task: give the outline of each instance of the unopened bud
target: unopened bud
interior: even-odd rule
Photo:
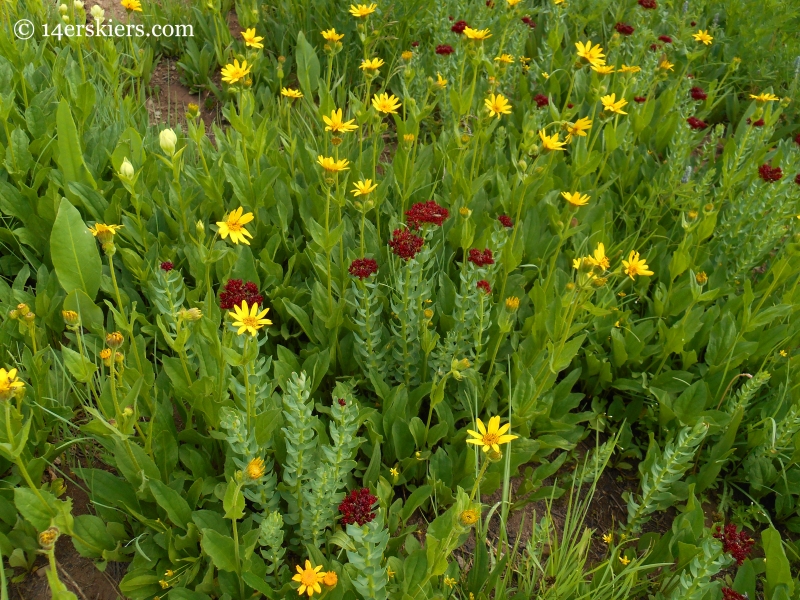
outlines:
[[[160,132],[159,139],[160,147],[164,153],[171,157],[173,156],[176,148],[177,137],[173,130],[168,127]]]
[[[131,182],[135,174],[134,168],[130,161],[125,157],[120,167],[119,172],[119,177],[127,182]]]

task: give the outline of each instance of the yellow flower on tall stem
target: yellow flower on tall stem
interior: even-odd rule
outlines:
[[[623,98],[616,100],[615,92],[614,93],[601,97],[601,101],[605,110],[615,113],[623,115],[627,115],[627,113],[621,110],[626,104],[627,106],[627,101]]]
[[[713,38],[708,32],[708,30],[704,30],[700,29],[697,33],[693,34],[693,38],[697,41],[702,43],[705,45],[711,45]]]
[[[488,28],[483,30],[475,29],[469,27],[465,27],[463,33],[467,39],[474,41],[484,41],[493,35],[491,34]]]
[[[603,75],[608,74],[612,74],[615,72],[615,68],[610,65],[591,65],[591,69],[599,74]]]
[[[381,113],[396,114],[398,108],[402,105],[394,95],[390,95],[386,93],[381,93],[383,94],[373,96],[372,103],[373,107]]]
[[[355,188],[350,192],[355,196],[361,196],[366,195],[377,189],[378,185],[377,183],[373,183],[371,179],[367,179],[365,180],[360,180],[354,184]]]
[[[336,160],[331,157],[324,157],[319,154],[317,162],[324,170],[333,173],[337,173],[341,171],[349,169],[349,161],[345,159]]]
[[[485,105],[490,115],[490,116],[499,118],[505,114],[511,114],[512,108],[507,99],[502,94],[491,94],[489,98],[485,99]]]
[[[510,422],[500,427],[500,415],[489,418],[488,427],[478,418],[476,424],[478,431],[468,430],[468,434],[474,437],[471,439],[467,439],[466,442],[480,446],[483,452],[488,452],[489,450],[500,451],[500,446],[518,438],[516,435],[506,434],[510,427]]]
[[[296,568],[297,572],[292,580],[301,584],[297,591],[299,595],[306,593],[310,598],[315,593],[322,593],[320,583],[324,581],[326,573],[321,573],[322,566],[312,567],[310,561],[306,559],[304,569],[297,565]]]
[[[633,281],[636,275],[643,276],[650,276],[654,274],[649,268],[646,263],[646,259],[640,259],[640,254],[632,250],[629,255],[628,260],[622,260],[622,264],[624,265],[624,273],[628,275]]]
[[[659,65],[659,69],[674,71],[674,64],[669,62],[667,59],[663,59]]]
[[[619,72],[624,73],[636,73],[641,71],[641,67],[637,66],[628,66],[624,64],[622,64],[619,70]]]
[[[555,151],[559,150],[563,151],[566,143],[559,140],[559,135],[560,134],[556,133],[551,136],[547,135],[544,130],[540,130],[539,135],[544,149],[547,150]]]
[[[607,255],[606,257],[604,245],[601,241],[595,250],[592,255],[587,257],[587,259],[592,265],[600,268],[604,271],[610,267],[610,260]]]
[[[90,232],[103,244],[110,242],[116,234],[118,230],[124,226],[122,225],[108,225],[101,223],[96,223],[93,227],[89,227]]]
[[[360,68],[365,71],[374,71],[378,69],[386,63],[380,58],[374,58],[372,59],[363,59]]]
[[[437,78],[435,84],[438,88],[442,89],[446,87],[448,83],[448,81],[442,77],[441,73],[437,72]]]
[[[770,101],[778,101],[779,97],[771,93],[761,93],[757,95],[749,94],[750,99],[753,99],[760,103],[764,103]]]
[[[592,42],[590,40],[585,43],[581,42],[576,42],[575,45],[577,49],[577,53],[578,57],[586,59],[591,65],[596,66],[604,65],[606,61],[603,49],[599,44],[592,46]]]
[[[244,40],[246,46],[258,49],[262,49],[264,47],[262,43],[264,37],[256,35],[256,31],[255,28],[250,28],[240,33]]]
[[[350,14],[358,18],[362,18],[366,17],[375,12],[377,5],[376,3],[372,3],[368,6],[365,4],[351,5],[349,10]]]
[[[17,369],[11,369],[7,371],[3,368],[0,368],[0,399],[7,400],[12,396],[17,389],[24,387],[25,384],[17,378]]]
[[[340,34],[336,32],[335,28],[330,28],[332,29],[322,31],[321,34],[326,41],[331,42],[337,42],[343,39],[344,34]]]
[[[293,99],[298,99],[303,97],[303,93],[301,91],[290,88],[285,88],[285,87],[281,89],[281,95],[288,98]]]
[[[226,66],[221,69],[222,81],[232,85],[245,78],[250,72],[252,68],[252,65],[248,65],[246,60],[243,60],[240,66],[238,59],[234,59],[233,63],[224,65]]]
[[[342,109],[332,110],[330,117],[323,115],[323,120],[326,124],[325,131],[330,131],[334,133],[342,133],[351,132],[359,128],[354,124],[354,120],[344,121]]]
[[[133,11],[138,12],[142,12],[142,6],[140,0],[121,0],[121,6],[130,12]]]
[[[576,191],[572,193],[562,192],[561,194],[571,205],[575,207],[579,207],[587,205],[590,198],[589,196]]]
[[[565,139],[565,142],[569,143],[574,136],[587,137],[587,131],[591,128],[592,120],[587,117],[582,117],[575,122],[567,124],[567,130],[568,134]]]
[[[237,335],[241,335],[246,332],[251,334],[254,338],[259,330],[266,325],[272,325],[272,321],[265,318],[270,308],[267,308],[259,312],[259,304],[255,302],[251,306],[243,299],[241,306],[235,305],[233,311],[227,313],[233,320],[233,326],[238,328]]]
[[[243,207],[239,207],[228,214],[224,220],[216,223],[219,228],[219,234],[224,240],[230,235],[231,242],[237,245],[241,243],[248,245],[251,243],[245,237],[253,237],[245,227],[246,224],[253,221],[254,217],[252,213],[248,212],[243,214]]]
[[[511,64],[515,61],[512,55],[505,53],[499,56],[494,58],[494,62],[499,62],[503,64]]]

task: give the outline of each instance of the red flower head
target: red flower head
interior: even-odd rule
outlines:
[[[346,525],[349,524],[356,524],[362,526],[372,521],[376,517],[373,507],[378,502],[378,498],[370,493],[369,488],[363,488],[359,490],[354,490],[348,495],[345,498],[339,506],[339,510],[342,515],[342,523]]]
[[[530,16],[525,16],[521,18],[522,22],[529,26],[531,28],[535,28],[536,24]]]
[[[794,140],[796,144],[800,145],[800,133],[798,133],[795,138]]]
[[[729,523],[722,529],[718,526],[713,536],[717,539],[721,540],[723,545],[723,552],[728,553],[735,559],[738,565],[742,564],[751,550],[755,542],[744,530],[737,532],[736,525]]]
[[[460,21],[455,22],[453,26],[451,27],[451,31],[457,34],[462,34],[465,28],[469,26],[467,22],[463,20],[458,20]]]
[[[687,122],[693,130],[701,130],[706,128],[709,126],[704,121],[695,117],[688,117]]]
[[[494,8],[494,2],[491,0],[486,0],[486,6],[490,8]]]
[[[170,261],[165,261],[160,264],[161,271],[162,270],[168,272],[172,270],[173,270],[174,266],[172,262]]]
[[[572,103],[568,103],[566,107],[570,109],[574,107],[574,104]]]
[[[500,215],[498,218],[499,222],[505,227],[509,228],[513,227],[513,222],[511,218],[509,216],[505,215]]]
[[[628,36],[632,34],[635,30],[631,25],[621,22],[615,23],[615,30],[620,34]]]
[[[474,248],[469,250],[468,256],[468,260],[478,267],[483,267],[494,264],[494,258],[491,250],[487,248],[482,251]]]
[[[650,50],[655,52],[656,51],[660,50],[661,46],[658,44],[654,43],[650,45]]]
[[[484,280],[481,280],[477,282],[477,289],[482,291],[487,295],[491,294],[491,287],[488,281]]]
[[[707,100],[707,93],[700,87],[696,86],[691,88],[690,92],[692,99],[699,101]]]
[[[634,97],[634,101],[638,103],[642,103],[646,102],[647,98],[646,97],[636,96]]]
[[[673,42],[672,38],[670,36],[662,35],[658,37],[659,40],[666,44],[672,44]]]
[[[349,272],[352,276],[357,277],[363,280],[368,277],[377,272],[378,268],[377,261],[373,259],[361,258],[359,259],[355,259],[351,264],[349,268]]]
[[[541,108],[549,105],[549,98],[542,94],[536,94],[533,99],[538,107],[536,108]]]
[[[230,279],[225,285],[224,289],[220,294],[220,307],[227,310],[231,309],[235,306],[241,306],[242,302],[246,301],[248,305],[257,304],[259,305],[263,303],[263,297],[259,292],[257,285],[252,282],[243,283],[241,279]]]
[[[642,8],[647,9],[653,9],[657,8],[657,4],[656,0],[638,0],[638,3]]]
[[[691,27],[695,27],[696,26],[696,22],[695,21],[691,21],[690,24]]]
[[[417,236],[407,229],[397,229],[393,231],[392,238],[388,243],[395,255],[407,261],[415,256],[421,249],[424,242],[423,238]]]
[[[746,123],[750,124],[755,127],[762,127],[766,124],[763,118],[761,118],[753,122],[750,118],[748,118]]]
[[[449,216],[449,211],[432,200],[423,203],[415,203],[406,213],[407,221],[410,228],[417,229],[422,223],[429,223],[440,227]]]
[[[346,406],[346,400],[343,398],[339,398],[338,401],[339,405],[343,407]]]
[[[763,164],[758,169],[760,178],[766,182],[775,182],[781,179],[783,174],[780,167],[772,167],[768,164]]]
[[[412,41],[410,46],[415,48],[419,46],[419,41]]]
[[[794,182],[798,185],[800,185],[800,174],[799,172],[795,178]]]
[[[722,596],[723,600],[747,600],[747,596],[739,593],[732,589],[727,587],[723,587],[721,591],[722,591]]]
[[[435,53],[441,55],[448,55],[453,53],[454,49],[449,45],[446,44],[436,45]]]

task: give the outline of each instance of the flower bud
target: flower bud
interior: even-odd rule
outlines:
[[[471,217],[472,212],[473,211],[466,207],[462,207],[459,209],[459,213],[462,217],[467,218]]]
[[[160,147],[164,153],[171,157],[174,155],[177,141],[177,136],[171,128],[166,128],[160,132],[159,139]]]
[[[56,526],[52,526],[47,529],[39,534],[38,539],[40,545],[43,549],[47,550],[51,550],[54,546],[56,542],[60,535],[60,531]]]
[[[134,168],[126,156],[121,165],[118,173],[120,178],[127,182],[131,182],[135,174]]]
[[[513,313],[517,311],[519,307],[520,303],[520,299],[515,296],[511,296],[505,299],[505,309],[509,312]]]
[[[471,509],[466,509],[459,514],[459,521],[463,526],[468,527],[475,525],[478,521],[479,515],[478,511]]]
[[[110,348],[105,348],[99,352],[99,357],[103,362],[105,366],[111,366],[111,356],[112,352]]]
[[[109,348],[116,349],[122,346],[124,339],[122,334],[118,331],[111,333],[107,334],[106,339],[106,344]]]
[[[66,324],[73,327],[80,325],[80,319],[78,313],[74,311],[68,310],[62,310],[62,317]]]
[[[198,220],[195,226],[197,235],[203,237],[205,232],[205,227],[203,222],[202,220]]]
[[[28,323],[33,323],[35,319],[36,315],[31,311],[29,311],[21,318]]]
[[[68,11],[68,6],[65,4],[60,4],[58,10],[61,15],[66,15],[66,14]]]
[[[196,322],[202,318],[202,311],[199,309],[194,307],[187,309],[181,309],[178,314],[178,318],[184,320],[191,322]]]
[[[695,277],[697,284],[702,286],[703,285],[708,282],[708,277],[706,273],[702,271],[698,273],[697,273]]]
[[[129,417],[133,416],[134,412],[133,407],[129,405],[124,408],[122,412],[123,416],[128,417]]]
[[[91,8],[91,16],[97,21],[101,23],[104,19],[105,12],[103,8],[96,4]]]

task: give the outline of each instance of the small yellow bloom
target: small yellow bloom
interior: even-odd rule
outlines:
[[[62,310],[62,317],[67,325],[74,326],[78,325],[80,321],[78,313],[74,311],[68,310]]]
[[[659,64],[659,68],[666,70],[674,71],[673,66],[674,68],[674,64],[669,62],[667,59],[663,59],[661,63]]]
[[[248,65],[246,60],[242,61],[241,65],[239,64],[238,59],[234,59],[233,64],[228,64],[221,69],[222,81],[232,85],[245,78],[250,72],[252,68],[252,65]]]
[[[259,457],[254,457],[247,465],[245,471],[246,476],[251,480],[255,480],[260,479],[264,475],[266,470],[265,463],[263,459]]]
[[[374,71],[378,69],[385,64],[383,60],[379,58],[372,59],[363,59],[360,68],[365,71]]]
[[[92,234],[103,244],[110,242],[116,234],[118,230],[124,226],[122,225],[108,225],[101,223],[96,223],[94,226],[89,228]]]
[[[409,61],[413,57],[413,53],[412,51],[406,50],[401,53],[401,58],[404,60]]]
[[[264,44],[260,43],[265,39],[261,36],[257,36],[255,28],[249,28],[242,32],[241,34],[245,42],[246,46],[258,49],[262,49]]]
[[[341,108],[332,111],[330,117],[323,115],[323,120],[326,124],[325,131],[330,131],[334,133],[342,133],[351,132],[359,128],[354,124],[354,120],[344,121],[343,118],[343,112]]]
[[[614,93],[601,97],[601,101],[605,110],[623,115],[627,115],[627,113],[621,110],[626,104],[627,106],[627,101],[623,99],[617,101]]]
[[[507,0],[507,3],[509,7],[513,7],[517,5],[517,4],[521,2],[521,0]]]
[[[603,541],[607,544],[609,544],[612,542],[613,538],[613,534],[609,533],[608,534],[604,534],[602,537]]]
[[[693,38],[697,41],[702,43],[705,45],[711,45],[713,38],[708,32],[708,30],[699,30],[697,33],[693,34]]]
[[[443,78],[439,72],[437,72],[437,76],[436,85],[440,88],[444,88],[447,86],[448,82],[447,80]]]
[[[369,194],[373,191],[378,187],[378,183],[373,183],[371,179],[367,179],[365,180],[360,180],[354,184],[355,188],[350,192],[355,196],[360,196]]]
[[[604,243],[600,242],[592,255],[587,257],[587,259],[592,265],[600,268],[604,271],[610,267],[610,261],[609,257],[605,255]]]
[[[230,234],[231,242],[237,245],[241,242],[249,246],[250,244],[246,237],[252,238],[253,237],[250,233],[244,226],[255,218],[251,212],[243,213],[243,207],[239,207],[228,214],[224,220],[216,223],[219,228],[219,235],[225,240]]]
[[[554,0],[554,4],[557,5],[561,5],[559,4],[565,3],[565,0]]]
[[[559,140],[559,135],[560,134],[556,133],[551,136],[546,135],[545,130],[540,130],[539,135],[543,145],[543,149],[554,151],[559,150],[563,151],[566,143]]]
[[[505,97],[500,94],[491,94],[489,98],[485,99],[485,105],[490,115],[490,116],[499,118],[504,114],[510,114],[512,110],[511,106]]]
[[[452,588],[457,582],[455,579],[448,576],[445,576],[443,582],[448,587]]]
[[[505,299],[505,307],[508,312],[515,312],[518,310],[520,303],[520,299],[515,296],[511,296]]]
[[[578,207],[587,205],[590,198],[589,196],[576,191],[572,193],[562,192],[561,195],[572,205]]]
[[[578,57],[586,59],[592,66],[600,66],[605,64],[605,57],[603,49],[599,44],[592,46],[592,41],[587,41],[585,44],[581,42],[576,42],[575,45],[577,49],[577,53]]]
[[[416,138],[415,134],[404,134],[403,136],[403,140],[407,143],[412,143],[415,139]]]
[[[624,73],[637,73],[641,71],[641,67],[637,66],[628,66],[624,64],[620,67],[619,72]]]
[[[505,64],[511,64],[515,61],[512,55],[505,53],[495,58],[494,57],[494,61],[499,62]]]
[[[283,87],[281,90],[281,95],[293,99],[298,99],[303,97],[303,93],[301,91],[290,88]]]
[[[373,96],[372,103],[373,107],[381,113],[396,114],[397,110],[401,105],[398,99],[394,95],[390,95],[386,93],[381,93],[383,94]]]
[[[121,4],[127,11],[131,11],[142,12],[142,6],[140,0],[121,0]]]
[[[395,574],[395,573],[390,567],[388,568],[387,569],[387,575],[389,578],[393,578]]]
[[[349,161],[346,159],[341,159],[337,161],[331,157],[324,157],[319,154],[317,163],[326,171],[336,173],[348,169]]]
[[[254,338],[257,334],[258,330],[266,325],[272,325],[272,321],[265,318],[269,310],[268,308],[258,312],[259,304],[254,302],[250,308],[245,300],[243,300],[241,306],[235,305],[232,313],[228,311],[228,315],[233,319],[233,325],[238,328],[237,335],[241,335],[248,331]]]
[[[700,272],[695,275],[696,283],[701,286],[708,282],[708,278],[707,274],[703,271]]]
[[[399,475],[399,469],[395,467],[391,467],[393,468],[390,468],[390,475],[395,478],[397,478]]]
[[[466,509],[459,514],[459,522],[464,526],[471,526],[477,523],[479,518],[479,514],[477,510],[473,509]]]
[[[296,566],[297,574],[293,576],[293,580],[301,584],[298,590],[299,595],[306,593],[310,598],[315,593],[322,593],[320,583],[324,581],[326,573],[320,573],[322,566],[312,567],[310,561],[306,559],[305,564],[305,568],[301,568],[300,565]]]
[[[162,589],[167,589],[170,585],[167,581],[163,580],[161,580],[158,582]]]
[[[470,40],[479,41],[483,41],[487,39],[492,36],[491,35],[489,28],[481,30],[475,29],[466,26],[463,32],[466,38]]]
[[[782,350],[779,351],[780,356],[783,357],[787,357],[788,355],[787,351],[782,349]]]
[[[468,430],[468,434],[474,437],[471,439],[466,439],[467,443],[474,444],[482,447],[483,452],[488,452],[490,449],[496,452],[500,452],[500,446],[518,438],[516,435],[506,434],[510,427],[510,422],[500,427],[500,415],[489,418],[488,427],[484,426],[480,418],[475,421],[479,432]]]
[[[330,30],[326,30],[321,32],[321,34],[326,41],[333,42],[337,42],[344,38],[344,34],[340,34],[336,32],[335,28],[331,28]]]
[[[549,79],[550,75],[546,72],[542,72],[541,74],[544,79],[547,80]]]
[[[17,389],[24,387],[25,384],[17,378],[17,369],[11,369],[7,371],[3,368],[0,368],[0,399],[5,400],[9,399]]]
[[[337,585],[338,581],[338,577],[335,571],[329,571],[324,574],[323,583],[329,587],[333,587]]]
[[[565,139],[565,142],[570,142],[573,136],[587,137],[587,131],[591,128],[592,122],[587,116],[579,119],[575,122],[567,125],[568,134]]]
[[[646,263],[646,259],[640,259],[640,253],[631,250],[629,255],[628,260],[623,260],[622,262],[625,268],[624,271],[633,281],[635,275],[646,276],[650,276],[654,274],[649,268]]]
[[[626,566],[631,562],[630,559],[625,556],[621,556],[620,555],[619,560],[624,566]]]
[[[368,6],[365,4],[351,5],[349,10],[350,14],[356,17],[361,18],[366,17],[375,12],[377,5],[376,3],[373,3]]]
[[[749,97],[755,100],[760,103],[764,103],[768,101],[776,101],[780,99],[777,96],[771,93],[761,93],[757,95],[750,94]]]
[[[603,75],[607,74],[611,74],[615,72],[615,68],[610,65],[592,65],[590,68],[599,74]]]

